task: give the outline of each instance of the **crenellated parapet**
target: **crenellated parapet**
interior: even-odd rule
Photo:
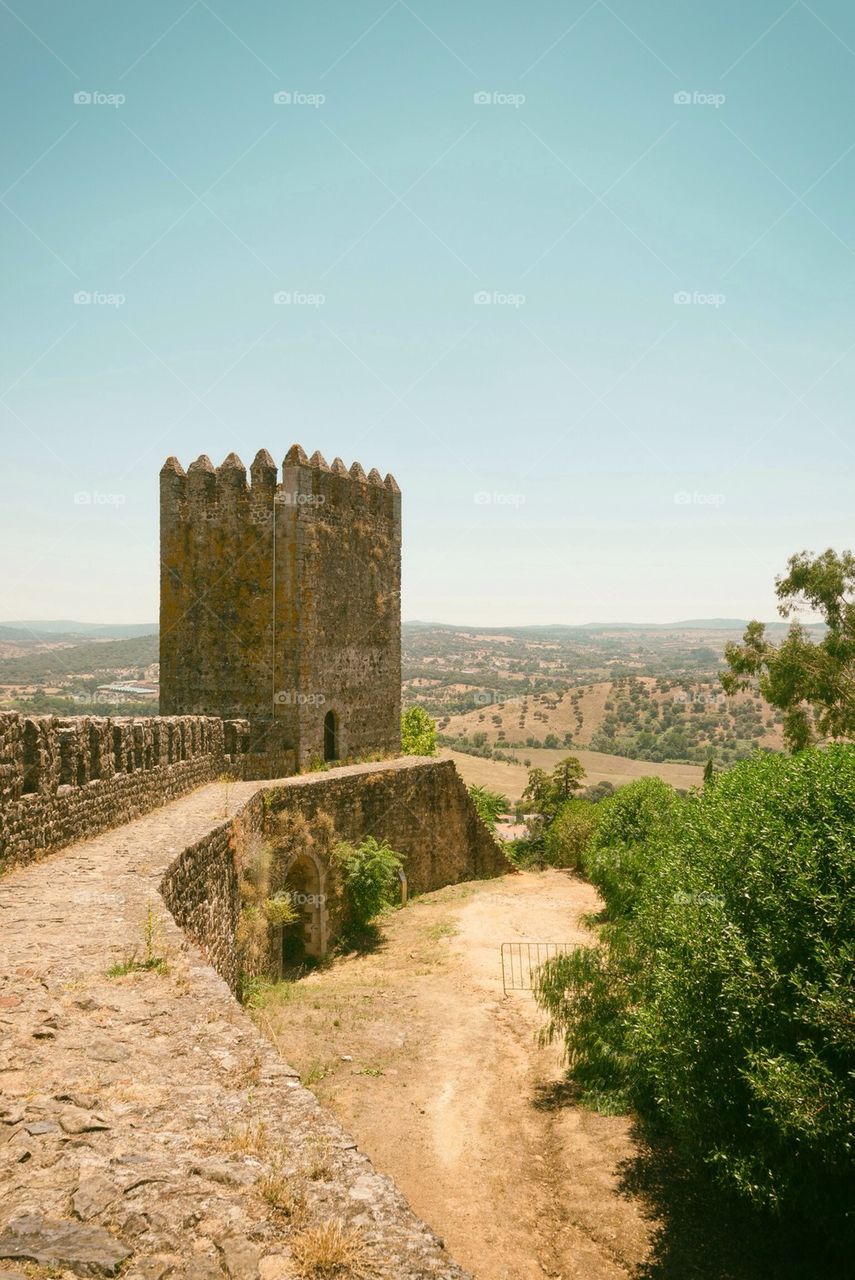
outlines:
[[[199,716],[153,717],[145,718],[28,716],[19,712],[0,713],[0,865],[21,863],[142,814],[199,785],[213,781],[226,774],[242,776],[249,745],[249,723]]]
[[[393,475],[382,476],[376,467],[366,473],[360,462],[354,461],[349,468],[337,456],[330,465],[318,450],[308,457],[300,444],[293,444],[285,456],[280,471],[266,448],[258,452],[248,471],[236,453],[231,452],[217,468],[204,453],[185,470],[176,456],[169,457],[161,470],[162,511],[180,520],[214,520],[238,512],[248,515],[253,510],[270,510],[274,504],[311,507],[312,503],[300,501],[300,495],[310,495],[323,500],[400,514],[400,490]]]

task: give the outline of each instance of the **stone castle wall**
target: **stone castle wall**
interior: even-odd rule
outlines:
[[[237,812],[225,819],[201,838],[185,848],[167,869],[158,888],[173,917],[186,933],[203,951],[209,962],[234,993],[238,987],[238,961],[236,940],[241,904],[236,852],[240,842],[263,829],[266,811],[265,792],[255,791],[248,800],[236,806]]]
[[[303,1273],[295,1260],[299,1237],[327,1223],[358,1231],[371,1259],[364,1274],[387,1280],[468,1280],[387,1177],[377,1171],[233,999],[226,985],[161,903],[157,887],[182,863],[198,899],[194,922],[209,956],[216,959],[229,928],[220,888],[224,854],[221,788],[211,784],[153,814],[0,877],[0,1187],[0,1276],[121,1276],[135,1280],[285,1280]],[[123,978],[111,976],[112,967],[146,951],[142,927],[154,912],[157,950],[167,966]],[[264,1181],[274,1179],[300,1190],[300,1215],[292,1218],[269,1204]],[[231,807],[242,812],[261,787],[242,781],[232,790]],[[17,1271],[28,1258],[41,1265]]]
[[[386,842],[403,856],[410,893],[426,893],[460,881],[503,874],[510,870],[503,851],[479,817],[453,762],[426,758],[402,757],[390,762],[357,766],[287,780],[267,792],[265,834],[275,843],[276,820],[284,812],[297,810],[310,822],[322,812],[330,816],[339,839],[356,842],[369,835]]]
[[[0,866],[25,863],[53,850],[126,822],[226,773],[240,774],[248,743],[247,724],[193,716],[140,719],[85,717],[30,717],[13,712],[0,714]]]
[[[285,457],[281,478],[270,454],[262,449],[251,466],[249,480],[243,463],[232,453],[217,470],[204,455],[185,470],[171,457],[161,471],[161,710],[166,714],[212,714],[249,719],[252,727],[251,753],[258,758],[253,777],[283,776],[324,756],[324,718],[332,710],[338,723],[337,758],[377,753],[393,754],[399,749],[401,497],[395,478],[336,461],[329,467],[318,452],[310,460],[296,444]]]
[[[307,819],[309,829],[322,812],[332,818],[338,838],[355,842],[368,835],[387,840],[393,849],[404,855],[409,893],[427,892],[462,881],[505,874],[511,869],[502,850],[481,821],[452,762],[406,757],[391,762],[348,766],[325,773],[289,778],[274,787],[256,791],[237,811],[180,854],[166,872],[159,889],[172,915],[234,991],[237,983],[235,936],[240,906],[234,851],[242,840],[260,835],[275,848],[278,818],[283,814],[297,812]]]

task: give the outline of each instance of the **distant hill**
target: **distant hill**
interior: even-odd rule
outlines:
[[[576,634],[612,632],[679,632],[688,630],[742,633],[748,624],[746,619],[724,618],[678,620],[667,623],[623,622],[614,623],[592,622],[581,624],[533,624],[522,626],[499,626],[461,625],[419,620],[404,621],[403,628],[405,632],[427,631],[491,635],[509,635],[533,639]],[[97,640],[128,639],[159,634],[158,622],[134,624],[86,623],[70,620],[43,620],[17,621],[0,622],[0,640],[12,643],[37,643],[49,640],[66,639],[78,641],[82,639]],[[765,623],[770,629],[782,628],[788,625],[778,619]]]
[[[157,635],[152,634],[113,640],[87,640],[69,645],[58,645],[48,648],[33,647],[24,653],[0,658],[0,682],[11,684],[48,684],[75,676],[91,676],[106,679],[121,671],[140,671],[159,660],[159,644]],[[59,637],[55,635],[51,638],[56,642]]]
[[[522,638],[544,638],[577,634],[612,632],[681,632],[689,630],[720,632],[744,632],[749,620],[729,618],[713,618],[709,619],[693,619],[664,623],[648,623],[632,622],[569,624],[533,624],[522,626],[497,626],[463,625],[427,622],[419,620],[403,622],[403,630],[411,632],[430,631],[484,635],[510,635]],[[790,625],[779,618],[765,624],[768,629],[786,628]],[[809,629],[822,629],[822,624],[806,624]]]
[[[517,758],[525,757],[531,747],[573,750],[578,747],[635,759],[703,763],[711,753],[720,763],[731,763],[759,748],[782,750],[781,716],[750,690],[728,698],[714,679],[694,680],[627,676],[547,693],[523,693],[498,698],[467,712],[443,716],[438,724],[444,746],[458,749],[489,748],[513,753]]]
[[[156,634],[159,628],[157,623],[132,624],[99,624],[62,620],[34,620],[30,621],[9,621],[0,623],[0,640],[12,643],[37,643],[47,640],[66,639],[129,639]]]

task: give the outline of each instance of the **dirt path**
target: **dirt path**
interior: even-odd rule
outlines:
[[[387,920],[384,945],[372,955],[346,958],[327,971],[276,989],[258,1016],[307,1083],[353,1133],[361,1149],[401,1187],[414,1209],[442,1235],[453,1257],[481,1280],[608,1280],[629,1275],[646,1254],[649,1227],[634,1204],[618,1192],[617,1165],[632,1153],[626,1121],[570,1107],[550,1108],[550,1086],[562,1078],[558,1050],[537,1048],[535,1038],[541,1019],[529,995],[503,997],[499,953],[501,941],[584,941],[580,917],[598,906],[593,888],[563,872],[549,871],[457,886],[419,899]]]

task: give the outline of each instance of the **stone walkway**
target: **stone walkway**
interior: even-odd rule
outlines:
[[[390,1180],[378,1174],[241,1010],[226,986],[175,924],[157,892],[163,873],[184,848],[224,821],[223,787],[214,783],[117,830],[68,848],[0,879],[0,1280],[34,1275],[32,1264],[78,1275],[122,1274],[132,1280],[280,1280],[350,1274],[392,1280],[467,1280],[430,1230],[414,1216]],[[324,1252],[350,1248],[358,1262],[353,1272],[319,1269]],[[232,815],[263,783],[235,784],[227,801]],[[112,968],[145,959],[147,930],[151,954],[167,963],[110,976]]]

